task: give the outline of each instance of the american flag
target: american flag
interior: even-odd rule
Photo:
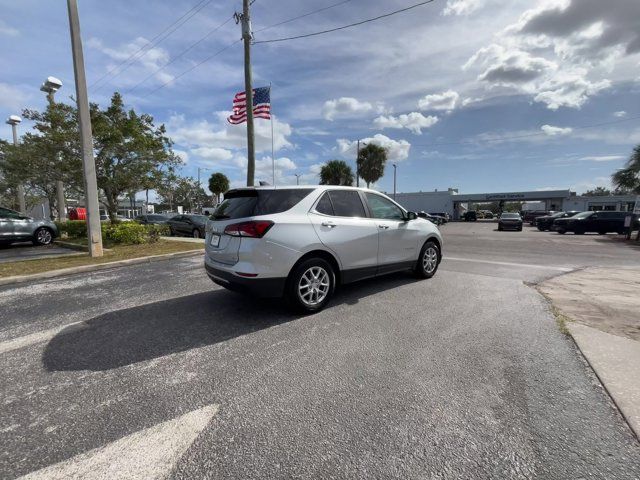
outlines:
[[[270,87],[261,87],[253,90],[253,109],[254,117],[266,119],[270,119]],[[233,100],[233,114],[227,119],[230,124],[239,124],[245,122],[247,119],[246,104],[246,96],[244,91],[243,91],[236,94]]]

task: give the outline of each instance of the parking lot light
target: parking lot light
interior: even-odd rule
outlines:
[[[5,123],[11,125],[12,129],[14,147],[18,145],[17,125],[21,123],[22,119],[17,115],[10,115]],[[25,200],[24,187],[20,182],[17,186],[17,194],[19,206],[19,210],[22,215],[26,215],[26,204]]]

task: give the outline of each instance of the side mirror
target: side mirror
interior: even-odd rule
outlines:
[[[417,219],[417,214],[414,212],[407,212],[405,219],[407,221],[409,221]]]

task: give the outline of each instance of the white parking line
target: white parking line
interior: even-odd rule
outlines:
[[[68,333],[75,331],[80,328],[83,328],[87,325],[83,322],[75,322],[61,326],[8,340],[0,342],[0,354],[6,353],[15,350],[51,340],[62,331],[70,327],[78,327],[68,331]]]
[[[167,478],[180,458],[216,414],[219,406],[214,404],[199,409],[173,419],[134,433],[104,446],[80,454],[72,458],[20,477],[25,480],[100,479],[118,480],[116,479],[142,480]]]
[[[497,265],[516,267],[523,268],[533,268],[566,272],[574,271],[572,268],[538,265],[507,262],[494,261],[478,259],[463,258],[455,257],[451,257],[445,256],[443,260],[459,261],[463,262],[482,263]]]

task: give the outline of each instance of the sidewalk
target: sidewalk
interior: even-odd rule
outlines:
[[[581,351],[638,437],[640,439],[640,268],[589,268],[584,270],[571,273],[548,280],[538,286],[539,291],[549,298],[558,311],[570,320],[566,326]]]

